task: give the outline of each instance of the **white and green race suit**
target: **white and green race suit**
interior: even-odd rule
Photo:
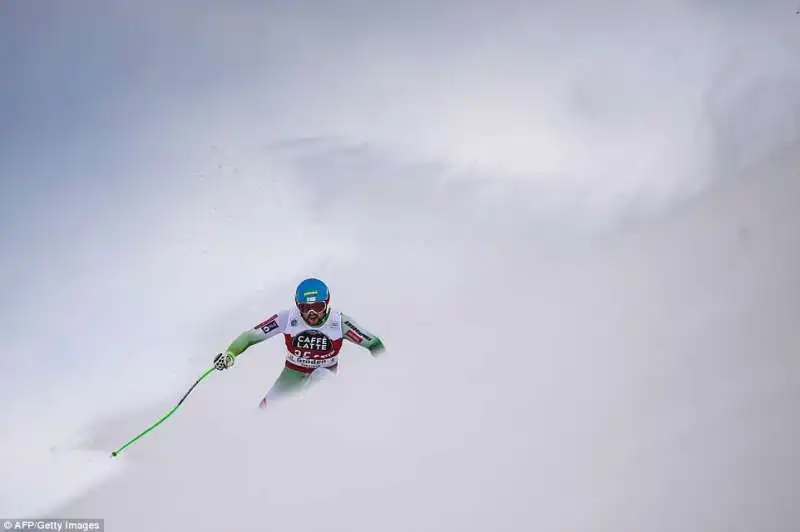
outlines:
[[[283,335],[287,351],[284,368],[262,401],[260,407],[266,407],[268,402],[291,394],[303,388],[311,382],[310,378],[316,373],[325,370],[335,373],[338,367],[339,356],[344,340],[368,349],[374,357],[385,350],[382,340],[377,336],[356,323],[352,318],[333,309],[329,309],[323,321],[319,324],[313,326],[305,322],[297,308],[283,310],[240,334],[228,347],[227,352],[237,357],[250,347],[280,334]]]

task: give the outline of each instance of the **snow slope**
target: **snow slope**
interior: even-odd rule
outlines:
[[[800,464],[800,434],[795,420],[800,393],[800,344],[795,331],[800,312],[800,222],[800,145],[795,144],[658,219],[584,247],[540,249],[523,227],[506,239],[429,247],[410,257],[383,248],[368,267],[331,271],[335,303],[384,336],[390,352],[375,361],[353,348],[346,350],[341,375],[300,399],[267,413],[256,411],[258,400],[280,367],[281,347],[278,341],[252,348],[229,373],[217,374],[201,385],[179,413],[120,457],[115,476],[50,513],[57,515],[104,517],[109,531],[168,530],[416,531],[529,530],[689,532],[791,532],[800,520],[793,473]],[[169,407],[168,402],[99,427],[93,443],[106,452],[143,428]],[[255,305],[243,308],[212,332],[225,339],[289,300],[290,283]]]
[[[797,318],[795,209],[800,107],[797,19],[783,2],[674,1],[581,3],[427,0],[423,2],[172,2],[6,3],[0,13],[0,117],[0,515],[100,514],[114,530],[155,528],[455,530],[521,528],[568,530],[782,530],[798,520],[786,500],[797,437],[789,418],[797,387],[793,320]],[[232,371],[205,381],[176,416],[115,461],[107,453],[164,413],[234,335],[288,303],[296,281],[308,274],[330,281],[336,305],[385,337],[390,352],[378,361],[348,348],[340,377],[299,402],[264,415],[253,408],[280,369],[280,342],[254,348]]]

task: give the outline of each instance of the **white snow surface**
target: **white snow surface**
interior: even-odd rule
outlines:
[[[46,473],[55,481],[79,489],[101,474],[106,479],[49,512],[55,516],[104,516],[108,530],[206,530],[385,531],[430,530],[719,531],[789,530],[800,514],[793,500],[800,439],[795,421],[800,391],[800,343],[795,332],[800,310],[798,271],[800,225],[793,223],[800,195],[800,148],[793,146],[742,177],[710,191],[671,215],[596,245],[541,258],[532,239],[514,249],[470,245],[441,257],[433,249],[404,258],[383,251],[353,276],[346,267],[331,276],[334,301],[384,336],[389,352],[380,360],[346,347],[340,375],[293,402],[265,413],[256,409],[259,398],[281,367],[280,340],[252,348],[231,371],[209,377],[170,420],[112,461],[107,454],[169,409],[169,401],[101,425],[88,438],[96,452],[56,451],[53,460],[65,468]],[[219,336],[231,335],[258,315],[245,306],[214,326]],[[291,294],[288,284],[255,304],[268,314]]]
[[[171,2],[5,3],[1,11],[0,148],[0,517],[103,517],[107,531],[320,531],[797,532],[800,380],[800,76],[798,19],[784,2],[548,2],[427,0],[423,2]],[[315,275],[330,283],[334,305],[383,338],[388,350],[380,359],[346,344],[339,373],[300,398],[263,413],[256,406],[281,369],[284,352],[280,338],[251,348],[230,371],[210,375],[171,418],[114,459],[109,453],[162,416],[237,334],[288,305],[298,280]]]

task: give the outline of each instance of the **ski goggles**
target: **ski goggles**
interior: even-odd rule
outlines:
[[[327,306],[327,301],[319,301],[317,302],[306,303],[298,302],[296,303],[298,308],[302,314],[306,314],[311,311],[321,314],[326,310]]]

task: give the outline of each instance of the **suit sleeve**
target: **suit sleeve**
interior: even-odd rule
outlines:
[[[288,322],[289,310],[283,310],[254,326],[254,327],[243,332],[228,346],[227,351],[237,357],[250,347],[254,345],[284,332]]]
[[[343,338],[350,342],[365,348],[369,350],[373,356],[385,351],[385,347],[381,339],[376,335],[355,322],[352,318],[342,313]]]

